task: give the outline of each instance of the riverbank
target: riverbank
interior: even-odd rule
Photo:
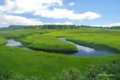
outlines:
[[[99,50],[96,50],[96,49],[85,46],[79,45],[80,44],[75,44],[74,41],[73,43],[71,39],[71,41],[67,41],[66,38],[58,38],[61,39],[63,41],[65,41],[75,45],[77,47],[78,51],[79,52],[72,54],[68,54],[71,56],[101,56],[112,55],[116,55],[118,54],[113,52],[115,51],[111,52],[109,52],[105,50],[104,52],[104,50],[100,50],[100,47]],[[97,47],[100,45],[96,46]],[[110,48],[109,49],[110,51]]]

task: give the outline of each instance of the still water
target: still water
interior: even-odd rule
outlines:
[[[66,41],[66,38],[58,38],[61,39],[63,41],[65,41],[75,45],[78,49],[78,52],[73,54],[69,54],[67,55],[74,56],[99,56],[112,55],[116,55],[116,53],[110,52],[99,50],[95,50],[95,49],[84,46],[76,44],[70,41]]]
[[[31,50],[33,50],[26,47],[24,47],[21,43],[16,41],[13,39],[9,39],[7,44],[6,45],[6,46],[15,47],[20,47],[24,49]]]
[[[66,38],[58,38],[61,39],[63,41],[65,41],[75,45],[78,49],[78,52],[73,54],[67,54],[70,56],[99,56],[112,55],[116,55],[116,53],[99,50],[96,50],[92,48],[87,47],[76,44],[70,41],[66,41]],[[20,47],[24,49],[31,50],[33,50],[26,47],[24,47],[20,42],[13,40],[15,39],[11,39],[7,41],[9,42],[5,45],[7,46],[16,47]]]

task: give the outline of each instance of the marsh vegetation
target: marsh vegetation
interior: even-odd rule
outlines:
[[[120,73],[118,72],[119,70],[119,64],[118,62],[120,57],[119,52],[120,54],[120,35],[120,30],[118,29],[107,29],[95,28],[79,27],[81,28],[59,29],[43,29],[39,28],[31,29],[18,29],[12,30],[14,29],[8,30],[4,30],[0,31],[0,68],[1,74],[0,72],[0,77],[4,77],[4,75],[8,74],[5,72],[12,70],[17,73],[19,73],[23,75],[28,77],[29,80],[32,76],[36,76],[36,77],[40,76],[40,79],[48,80],[52,78],[53,77],[57,77],[58,75],[56,74],[60,74],[63,69],[68,69],[68,71],[70,67],[74,68],[78,68],[76,69],[81,71],[80,72],[85,78],[85,74],[92,77],[93,78],[98,78],[93,76],[95,76],[102,71],[106,74],[113,74],[116,76],[116,80],[119,78]],[[69,56],[61,54],[60,53],[60,52],[64,51],[65,53],[70,52],[74,52],[78,51],[77,47],[74,45],[70,43],[62,41],[63,40],[57,39],[60,37],[67,37],[65,38],[69,41],[75,42],[74,43],[90,47],[91,48],[98,49],[115,52],[119,54],[113,55],[97,57],[89,56],[90,57],[86,57],[80,56],[82,57]],[[12,47],[6,46],[4,45],[8,43],[7,39],[15,39],[15,40],[20,42],[25,46],[30,48],[40,50],[38,51],[32,51],[24,49],[17,47]],[[93,68],[91,70],[91,65],[101,64],[101,60],[102,61],[104,65],[100,67],[103,68],[99,70],[99,67]],[[86,73],[86,69],[90,69],[91,71],[92,73],[95,68],[95,75]],[[53,52],[43,52],[46,51],[52,51],[59,52],[57,55]],[[105,66],[109,66],[110,67],[105,67]],[[9,75],[8,78],[10,78]]]

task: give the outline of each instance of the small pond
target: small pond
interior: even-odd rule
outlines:
[[[66,41],[66,38],[58,38],[61,39],[63,41],[65,41],[75,45],[78,49],[78,52],[73,54],[68,54],[66,55],[73,56],[99,56],[112,55],[116,55],[116,53],[110,52],[99,50],[95,50],[95,49],[84,46],[76,44],[70,41]],[[26,47],[24,47],[20,42],[13,40],[15,39],[11,39],[7,41],[9,42],[5,45],[7,46],[16,47],[20,47],[24,49],[31,50],[33,50]]]
[[[63,41],[65,41],[75,45],[78,49],[78,52],[73,54],[69,54],[67,55],[74,56],[99,56],[112,55],[116,55],[116,53],[110,52],[99,50],[95,50],[95,49],[84,46],[76,44],[70,41],[66,41],[66,38],[58,38],[61,39]]]

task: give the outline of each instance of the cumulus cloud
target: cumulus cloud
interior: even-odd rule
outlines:
[[[8,15],[1,13],[0,14],[0,27],[8,27],[10,25],[40,25],[43,23],[37,19],[26,19],[28,18],[18,16]]]
[[[81,13],[75,13],[74,10],[70,10],[62,8],[61,8],[64,4],[63,5],[63,0],[4,0],[4,4],[2,5],[0,5],[0,26],[18,25],[34,25],[49,24],[49,23],[43,23],[37,19],[30,19],[23,17],[19,16],[15,16],[12,14],[18,14],[31,13],[33,15],[38,15],[42,17],[44,17],[56,19],[64,19],[77,20],[87,19],[91,20],[94,19],[102,17],[100,16],[102,15],[93,12],[87,11],[89,12]],[[61,23],[57,22],[59,23],[50,23],[52,24],[64,24],[62,25],[66,24],[70,25],[74,23],[68,22]],[[76,3],[70,3],[71,6],[75,4]],[[53,8],[51,11],[51,7]],[[58,8],[55,8],[56,7]]]
[[[100,26],[104,27],[111,27],[116,26],[120,26],[120,23],[110,23],[112,24],[102,25],[90,25],[92,26],[102,27]]]
[[[55,8],[52,10],[48,10],[50,9],[37,11],[33,14],[36,15],[40,15],[42,17],[46,17],[50,18],[59,19],[67,18],[73,20],[78,20],[87,19],[91,20],[94,19],[99,18],[102,16],[99,14],[97,14],[93,12],[88,12],[81,14],[75,14],[73,10],[61,9]],[[49,15],[48,16],[48,14],[49,14]]]
[[[58,6],[56,5],[62,6],[63,5],[62,0],[5,0],[5,5],[1,6],[0,7],[0,11],[3,11],[8,13],[12,13],[19,14],[27,12],[34,12],[34,11],[46,9],[52,6]]]
[[[99,14],[92,12],[88,12],[80,14],[76,14],[75,15],[74,10],[63,9],[59,8],[55,8],[52,10],[49,9],[50,7],[61,6],[63,5],[63,1],[61,0],[5,0],[5,4],[4,6],[0,6],[0,11],[8,13],[21,14],[26,12],[30,12],[28,13],[33,12],[35,16],[36,15],[40,15],[41,17],[45,17],[57,19],[62,19],[66,18],[74,20],[91,19],[89,20],[95,19],[101,17],[100,14]],[[76,3],[70,3],[70,5],[74,5]]]
[[[10,25],[39,25],[50,24],[63,25],[72,25],[73,23],[72,22],[68,22],[60,23],[59,22],[55,23],[43,23],[40,21],[38,20],[40,19],[30,19],[23,17],[18,16],[8,15],[1,13],[0,12],[1,17],[0,15],[0,28],[3,27],[8,27]]]
[[[56,22],[58,23],[43,23],[46,25],[51,25],[49,24],[58,25],[73,25],[73,23],[71,22],[66,22],[62,23]]]
[[[76,4],[72,2],[73,3],[69,3],[70,6],[72,6]]]

